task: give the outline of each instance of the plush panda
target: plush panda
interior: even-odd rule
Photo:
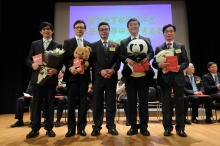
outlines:
[[[129,44],[127,46],[127,58],[131,59],[136,62],[140,62],[142,59],[146,58],[146,55],[148,51],[148,46],[146,42],[142,39],[136,39],[129,42]],[[132,66],[126,65],[125,65],[124,69],[122,71],[122,75],[125,77],[127,77],[131,75],[132,71]]]

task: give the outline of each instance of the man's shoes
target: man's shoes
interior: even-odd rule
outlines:
[[[194,118],[190,121],[193,123],[199,123],[199,121],[195,118]]]
[[[165,130],[164,132],[164,136],[171,136],[171,131],[169,130]]]
[[[68,131],[65,135],[65,137],[70,137],[74,135],[75,135],[75,131],[73,130],[68,130]]]
[[[177,130],[176,132],[179,136],[183,137],[187,137],[187,134],[182,130]]]
[[[27,133],[26,138],[33,138],[38,136],[39,135],[39,131],[35,131],[33,129],[28,135]]]
[[[127,131],[127,135],[133,135],[138,134],[138,129],[134,128],[130,128],[130,129],[131,130]]]
[[[80,130],[76,133],[82,136],[86,136],[87,135],[85,131],[86,130]]]
[[[112,134],[113,135],[118,135],[118,131],[114,128],[110,129],[108,129],[108,133]]]
[[[46,135],[48,135],[50,137],[55,137],[56,135],[53,130],[47,130]]]
[[[185,124],[189,124],[190,126],[191,122],[187,119],[185,119]]]
[[[100,130],[96,129],[93,129],[92,134],[91,132],[91,136],[98,136],[100,134]]]
[[[140,133],[144,136],[150,136],[150,132],[146,129],[140,129]]]
[[[16,123],[10,126],[12,128],[17,127],[24,126],[24,124],[23,120],[18,120]]]
[[[215,123],[210,119],[206,119],[206,123],[211,124]]]
[[[55,125],[55,127],[60,127],[61,125],[60,120],[56,120]]]
[[[46,120],[44,120],[44,121],[41,125],[41,127],[45,127],[46,123]]]

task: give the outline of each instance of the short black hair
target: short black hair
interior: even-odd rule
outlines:
[[[140,27],[140,23],[139,20],[135,18],[133,18],[129,19],[129,21],[127,23],[127,29],[129,24],[129,23],[133,21],[137,21],[137,22],[139,25]]]
[[[98,31],[100,27],[100,26],[105,25],[107,25],[109,28],[110,31],[110,25],[106,22],[100,22],[98,26]]]
[[[44,27],[49,26],[52,31],[54,30],[53,25],[49,22],[43,22],[40,24],[39,31],[41,31]]]
[[[84,29],[86,29],[86,25],[84,21],[82,20],[79,20],[75,21],[75,22],[73,26],[74,29],[75,27],[75,25],[79,23],[83,23],[84,25]]]
[[[162,28],[163,34],[168,27],[173,27],[175,33],[176,31],[176,27],[175,26],[171,24],[168,24],[166,25]]]
[[[208,62],[207,67],[208,68],[214,64],[218,65],[217,64],[216,62]]]

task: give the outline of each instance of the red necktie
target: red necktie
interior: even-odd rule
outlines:
[[[171,47],[172,43],[167,43],[167,48],[170,49],[171,49]]]

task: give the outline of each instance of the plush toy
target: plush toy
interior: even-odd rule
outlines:
[[[142,39],[136,39],[134,40],[133,40],[128,44],[127,49],[127,58],[128,58],[136,62],[140,62],[142,59],[146,58],[146,54],[148,50],[148,47],[146,42]],[[130,76],[132,72],[132,66],[126,65],[122,71],[122,75],[126,77]]]
[[[75,50],[74,53],[74,55],[73,53],[75,59],[73,61],[73,67],[75,67],[77,71],[81,74],[84,74],[84,70],[86,70],[89,65],[89,64],[88,60],[90,56],[91,49],[88,45],[87,47],[82,46],[78,46]]]

